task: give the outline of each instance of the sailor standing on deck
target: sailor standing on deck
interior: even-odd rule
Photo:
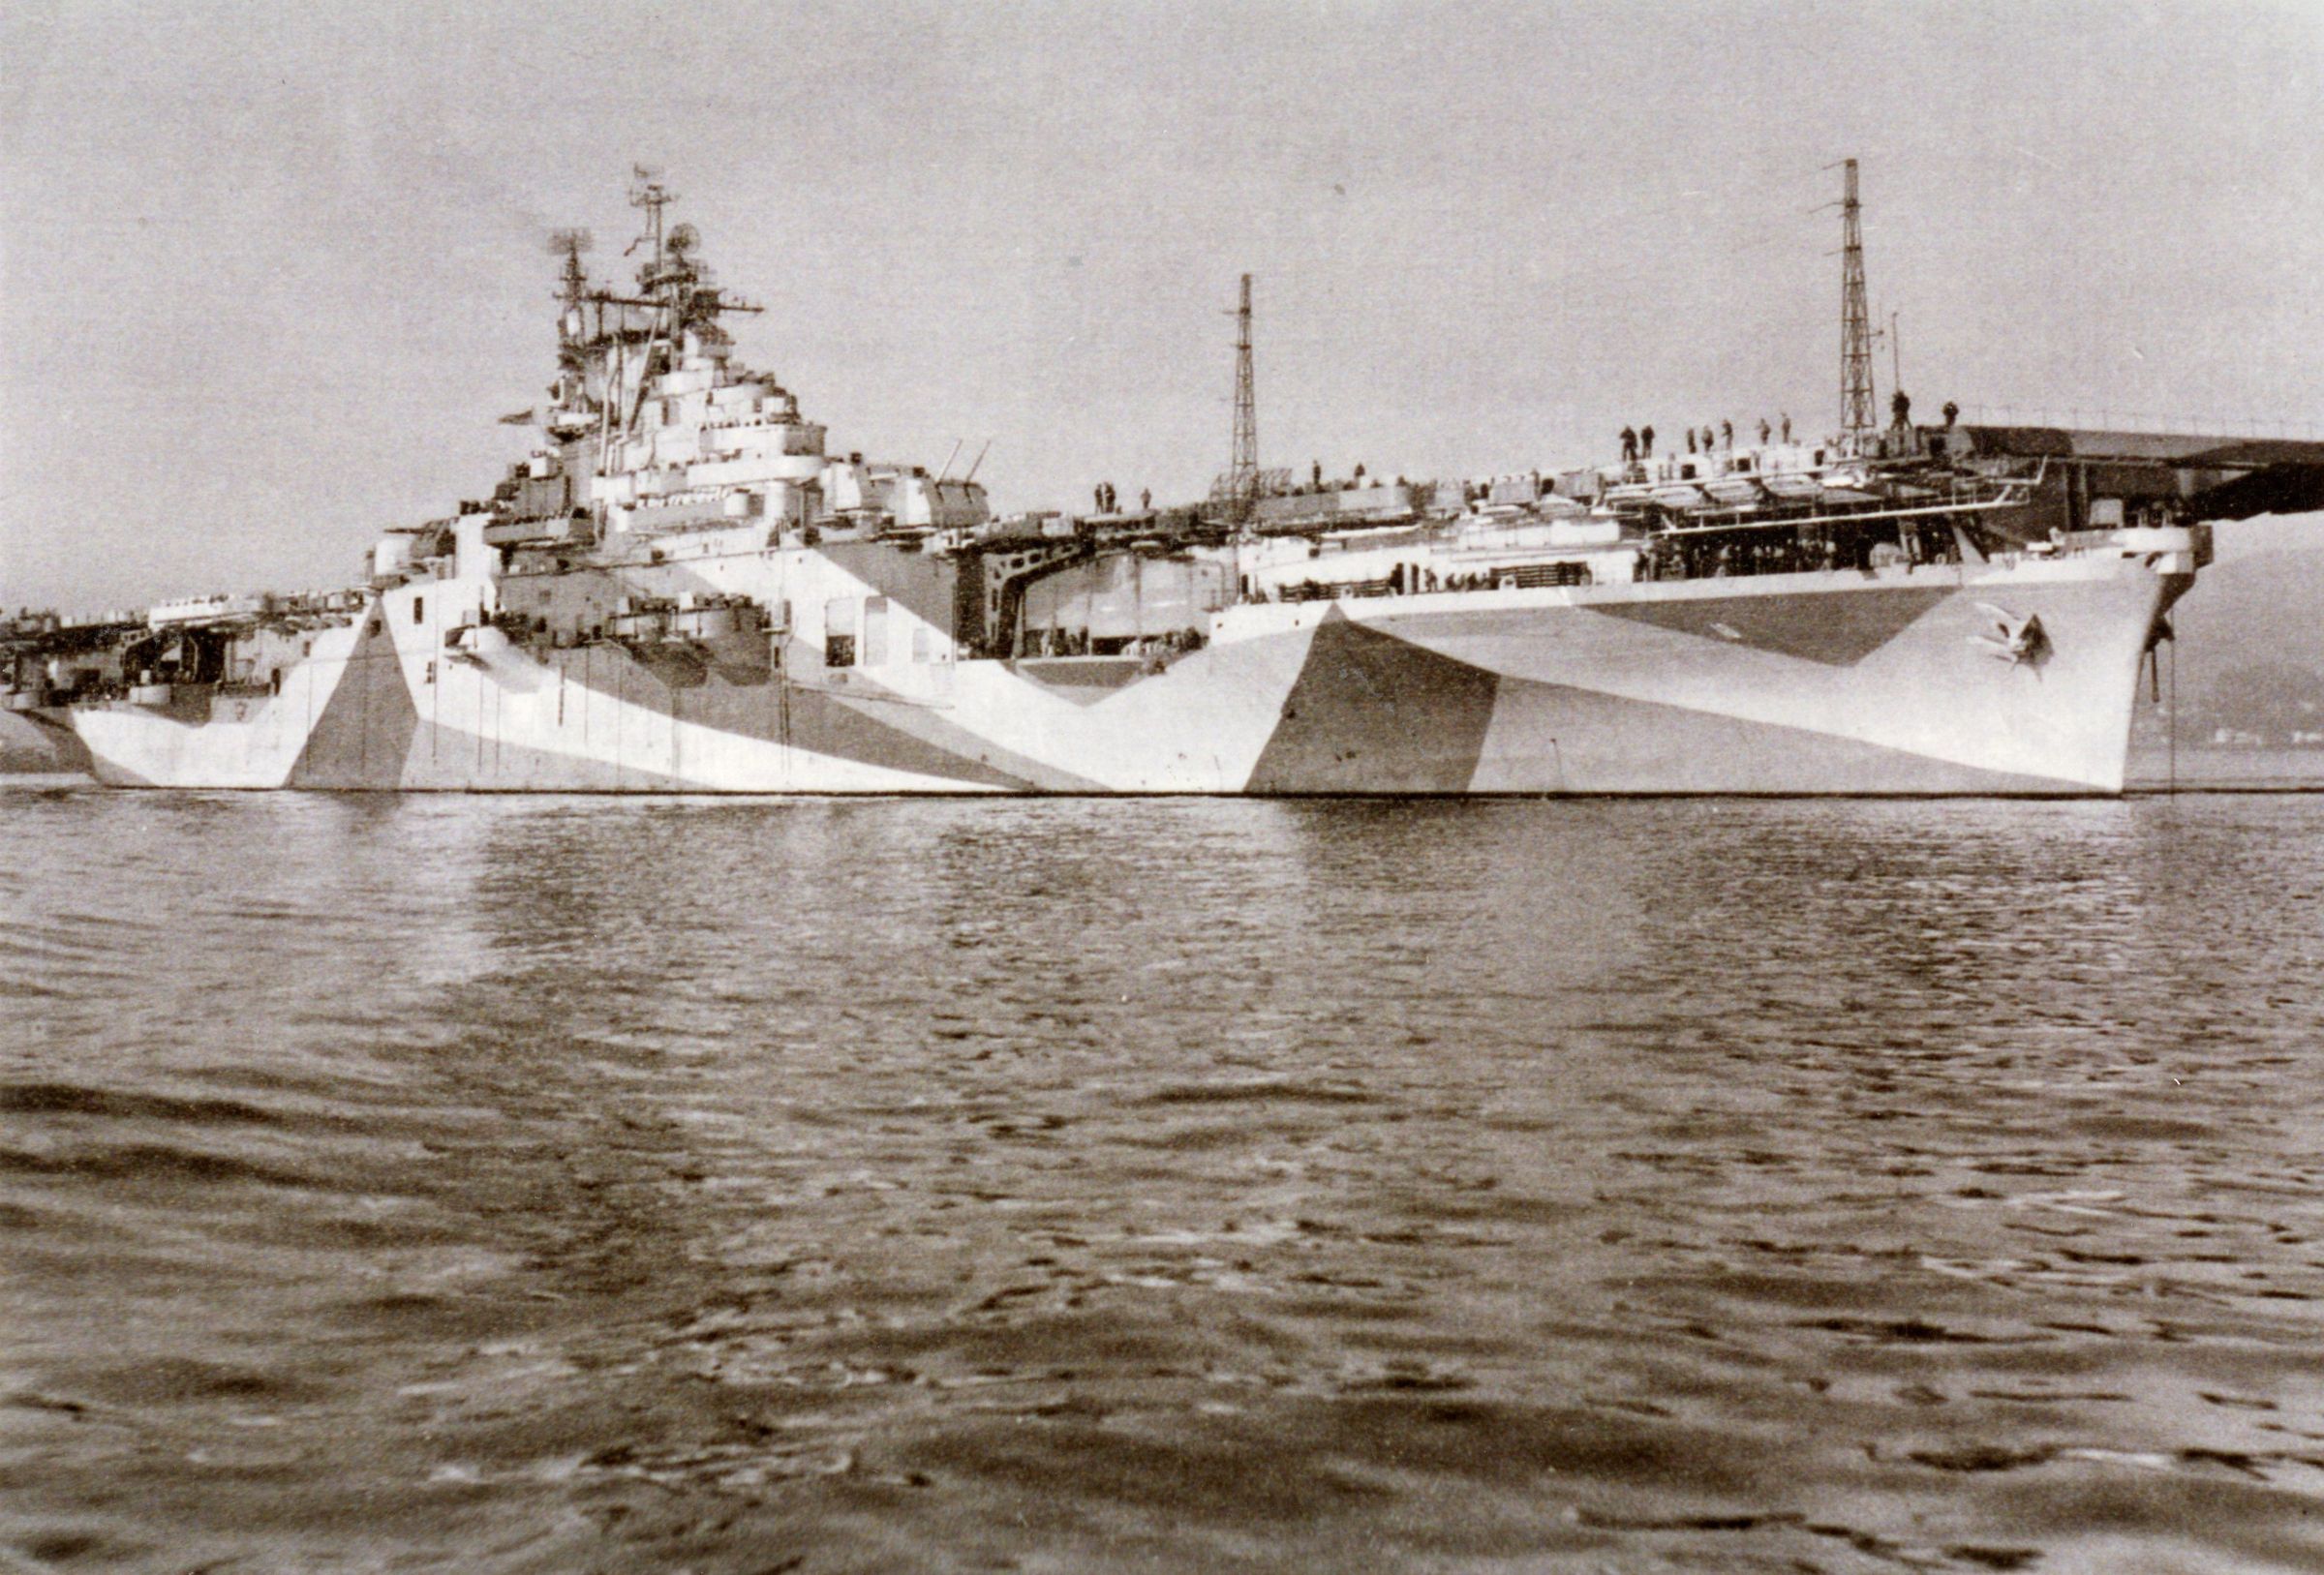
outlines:
[[[1639,431],[1640,458],[1651,459],[1654,439],[1654,428],[1649,424],[1643,426]]]
[[[1626,425],[1619,434],[1622,460],[1626,464],[1634,462],[1637,457],[1637,434],[1630,427]]]

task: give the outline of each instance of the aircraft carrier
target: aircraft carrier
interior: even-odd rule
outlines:
[[[1615,463],[1441,484],[1262,471],[1248,443],[1209,497],[1182,506],[1124,505],[1104,488],[1092,511],[996,518],[974,475],[837,452],[776,377],[742,364],[726,321],[750,308],[715,284],[692,227],[665,225],[666,193],[648,182],[636,282],[619,288],[587,278],[577,236],[566,247],[550,401],[521,417],[537,440],[488,497],[380,538],[355,584],[326,593],[203,597],[94,620],[22,616],[0,630],[5,707],[105,782],[121,786],[367,790],[814,793],[1595,794],[2112,794],[2122,790],[2133,708],[2173,604],[2207,558],[2201,507],[2186,486],[2122,485],[2042,432],[1892,419],[1820,440],[1690,431],[1682,445],[1632,437]],[[1248,416],[1249,281],[1238,388]],[[2219,475],[2246,483],[2266,458]]]

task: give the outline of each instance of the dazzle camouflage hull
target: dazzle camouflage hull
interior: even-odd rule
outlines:
[[[812,550],[658,573],[661,581],[765,577],[764,599],[875,616],[886,627],[847,667],[825,662],[827,630],[780,630],[722,640],[530,646],[472,621],[486,585],[430,582],[386,591],[283,674],[275,692],[76,708],[70,714],[102,780],[121,785],[380,790],[799,793],[1706,794],[2106,794],[2119,791],[2147,636],[2174,582],[2132,557],[2095,557],[1602,587],[1519,589],[1235,606],[1212,614],[1208,643],[1179,654],[959,659],[904,600]],[[1979,639],[1998,609],[2047,631],[2038,659],[2000,660]]]

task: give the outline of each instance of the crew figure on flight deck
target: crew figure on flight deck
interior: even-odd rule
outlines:
[[[1320,460],[1311,461],[1311,480],[1316,487],[1320,488],[1321,482],[1321,469]]]
[[[1900,429],[1908,424],[1911,401],[1908,395],[1900,388],[1892,394],[1891,407],[1893,424]]]
[[[1941,409],[1945,428],[1950,429],[1956,425],[1960,412],[1960,409],[1956,402],[1948,400]]]
[[[1105,491],[1105,485],[1101,481],[1093,490],[1093,507],[1095,512],[1102,513],[1106,511]]]
[[[1702,451],[1706,454],[1714,452],[1716,447],[1716,434],[1713,428],[1706,425],[1701,434]]]
[[[1730,420],[1723,420],[1720,425],[1723,446],[1731,450],[1733,442],[1733,428]]]
[[[1696,431],[1690,426],[1685,434],[1687,452],[1692,455],[1697,451]]]
[[[1765,446],[1770,439],[1771,431],[1770,425],[1765,418],[1761,416],[1758,425],[1758,439],[1761,446]]]
[[[1639,434],[1641,458],[1651,459],[1654,437],[1654,428],[1649,424],[1641,428]]]
[[[1151,506],[1151,493],[1150,488],[1141,490],[1141,512],[1150,512]]]
[[[1626,425],[1619,434],[1622,460],[1626,464],[1635,462],[1637,457],[1637,434],[1630,427]]]

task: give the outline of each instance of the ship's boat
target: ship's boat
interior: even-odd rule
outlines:
[[[1783,472],[1581,487],[1595,508],[1541,492],[1537,471],[1472,512],[1459,487],[1241,483],[1194,505],[995,517],[975,476],[836,451],[774,375],[745,366],[726,325],[750,308],[715,285],[691,227],[663,227],[664,196],[649,185],[635,286],[596,286],[566,250],[550,401],[520,416],[536,440],[488,496],[382,537],[352,587],[307,596],[207,598],[94,620],[22,619],[0,627],[0,685],[11,712],[73,737],[100,779],[120,785],[328,789],[941,793],[2110,793],[2120,790],[2140,657],[2207,550],[2198,528],[2072,532],[2036,557],[2011,531],[2029,483],[1900,445],[1819,475]]]

